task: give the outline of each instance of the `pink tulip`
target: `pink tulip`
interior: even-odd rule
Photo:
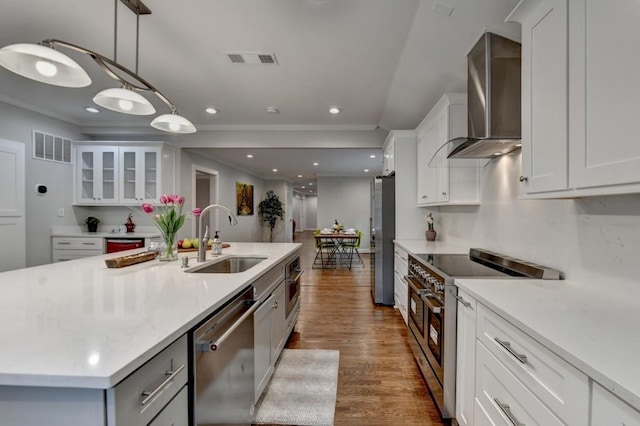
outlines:
[[[180,195],[176,195],[175,201],[174,202],[179,205],[182,205],[184,202],[184,197]]]
[[[160,201],[162,204],[166,204],[170,202],[170,197],[165,194],[164,194],[160,196]]]
[[[202,209],[200,208],[196,208],[192,209],[192,214],[196,217],[200,216],[202,212]]]
[[[152,213],[154,211],[154,207],[150,204],[146,203],[143,203],[141,207],[144,212],[150,214],[148,213]]]

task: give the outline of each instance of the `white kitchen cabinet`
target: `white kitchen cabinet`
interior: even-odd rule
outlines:
[[[525,195],[529,198],[563,198],[640,192],[640,146],[632,135],[636,133],[636,113],[640,108],[640,88],[636,83],[640,68],[640,61],[628,53],[640,50],[640,32],[636,18],[640,12],[640,3],[633,1],[604,2],[597,0],[535,0],[521,2],[507,19],[522,23],[523,151],[523,173],[521,178]]]
[[[89,204],[93,205],[118,203],[118,186],[116,181],[118,174],[118,147],[90,146],[82,146],[77,149],[76,177],[75,181],[76,199],[76,204]]]
[[[408,273],[408,257],[407,252],[396,244],[394,251],[394,302],[395,306],[400,312],[405,324],[408,324],[408,285],[404,278]]]
[[[144,202],[152,203],[160,197],[161,178],[162,174],[161,152],[160,148],[132,147],[121,147],[119,152],[120,168],[120,202],[125,203],[140,204]]]
[[[180,392],[160,413],[148,426],[188,426],[188,387],[184,386]]]
[[[456,419],[460,425],[515,424],[519,422],[524,424],[565,425],[587,425],[589,417],[589,380],[587,376],[533,339],[514,325],[475,299],[463,289],[458,289],[456,390]]]
[[[476,339],[476,309],[477,303],[475,299],[467,293],[462,290],[458,290],[457,317],[457,349],[456,372],[456,403],[455,416],[459,425],[464,426],[470,426],[474,424],[474,409],[475,365]]]
[[[568,157],[569,153],[568,128],[568,55],[567,0],[534,0],[520,3],[507,19],[522,23],[522,176],[521,181],[526,194],[568,189]]]
[[[391,137],[386,140],[383,150],[383,175],[388,176],[394,174],[396,169],[395,152],[395,137]]]
[[[262,302],[262,306],[255,311],[254,316],[254,340],[255,374],[255,401],[257,402],[272,376],[275,369],[275,365],[285,345],[287,336],[285,333],[287,326],[285,322],[285,311],[286,307],[285,292],[285,286],[282,282],[267,299]]]
[[[104,253],[104,248],[105,242],[104,238],[96,237],[52,237],[52,263],[100,255]]]
[[[613,425],[636,426],[640,426],[640,413],[597,383],[593,382],[592,390],[591,421],[591,425],[595,426],[602,425]]]
[[[640,51],[640,28],[637,23],[640,12],[640,2],[631,0],[608,2],[597,0],[576,0],[570,2],[569,15],[569,49],[570,85],[569,89],[570,131],[570,186],[578,188],[636,183],[640,182],[640,145],[637,140],[637,125],[640,108],[640,87],[637,83],[640,72],[640,62],[634,52]]]
[[[120,142],[75,142],[78,160],[75,171],[75,204],[82,205],[139,205],[145,202],[155,204],[159,203],[160,194],[175,192],[176,151],[173,147],[160,143],[152,143],[141,145],[124,144]]]
[[[480,170],[486,161],[463,159],[446,159],[448,152],[437,151],[450,140],[459,137],[467,136],[467,104],[466,93],[447,93],[441,98],[417,128],[419,137],[418,160],[417,206],[465,205],[479,205],[479,182]],[[431,160],[437,152],[437,157]]]

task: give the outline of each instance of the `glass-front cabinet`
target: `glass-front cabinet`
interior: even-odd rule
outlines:
[[[120,181],[121,203],[129,203],[138,204],[143,202],[147,202],[151,203],[158,199],[160,195],[159,191],[161,171],[161,152],[160,148],[124,148],[120,147],[120,161],[121,165],[120,174]]]
[[[112,204],[118,202],[118,188],[116,184],[116,177],[118,174],[118,147],[101,147],[93,146],[91,147],[79,147],[77,151],[77,170],[76,193],[77,202],[84,204]]]
[[[173,193],[175,184],[176,152],[175,148],[162,143],[156,143],[143,146],[139,145],[123,145],[117,146],[118,142],[96,144],[95,142],[76,142],[75,191],[75,204],[82,205],[139,205],[143,203],[158,204],[161,193]]]

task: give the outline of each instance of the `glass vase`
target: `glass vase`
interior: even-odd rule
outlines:
[[[178,259],[178,251],[176,233],[169,233],[167,234],[162,234],[163,241],[161,245],[160,244],[159,259],[161,261],[173,261]]]

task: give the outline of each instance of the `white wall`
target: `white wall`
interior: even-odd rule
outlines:
[[[192,165],[195,164],[218,172],[218,182],[219,196],[218,203],[227,207],[233,212],[237,211],[236,200],[236,181],[254,185],[254,215],[248,216],[237,216],[238,225],[230,227],[227,215],[223,212],[218,213],[218,227],[222,241],[236,241],[240,242],[261,241],[260,224],[257,207],[265,191],[265,182],[261,179],[222,163],[207,159],[183,149],[181,153],[180,172],[180,193],[186,196],[185,211],[191,211],[192,207],[191,195],[192,191]],[[192,228],[190,223],[185,223],[180,233],[180,238],[189,237]]]
[[[442,207],[435,213],[438,238],[456,237],[470,239],[472,244],[502,253],[556,268],[565,273],[567,278],[578,280],[583,277],[605,276],[599,285],[606,285],[609,280],[620,279],[637,283],[640,275],[640,194],[618,196],[596,197],[571,200],[522,200],[517,198],[521,190],[518,178],[521,174],[521,155],[517,153],[493,161],[483,169],[481,185],[481,205],[477,207]]]
[[[372,178],[366,177],[319,177],[317,183],[317,228],[330,227],[336,219],[345,226],[361,230],[363,235],[360,247],[369,247],[370,232],[369,227],[371,190],[370,185]]]
[[[41,114],[15,107],[0,101],[0,137],[9,140],[25,144],[25,151],[26,193],[25,197],[26,213],[25,219],[26,223],[26,266],[34,266],[51,262],[51,253],[50,230],[51,226],[74,225],[78,223],[72,207],[73,195],[73,169],[71,165],[33,159],[32,146],[32,131],[35,130],[64,137],[72,140],[83,139],[80,129],[76,126]],[[45,184],[48,188],[48,192],[44,196],[37,195],[34,188],[37,183]],[[65,217],[58,217],[58,208],[65,208]]]

